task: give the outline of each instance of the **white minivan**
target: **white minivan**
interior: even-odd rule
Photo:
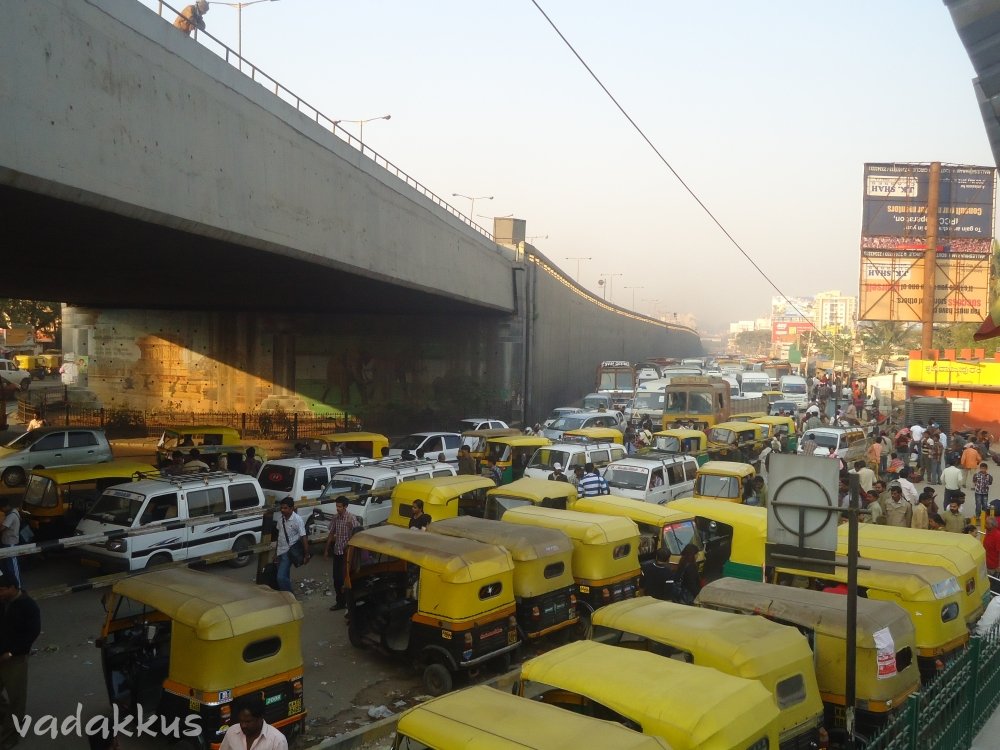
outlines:
[[[545,479],[553,472],[555,463],[559,463],[568,476],[578,467],[583,468],[586,463],[592,463],[599,469],[611,462],[625,458],[626,454],[625,447],[621,443],[579,441],[581,442],[557,442],[551,445],[538,448],[532,456],[523,475],[528,478]]]
[[[245,552],[230,563],[238,568],[250,562],[254,554],[248,549],[261,541],[264,496],[256,479],[245,475],[226,472],[156,476],[107,488],[75,528],[77,535],[112,534],[142,529],[145,533],[128,536],[116,536],[105,541],[80,546],[81,563],[112,571],[134,571],[169,562],[190,559],[224,551]],[[257,508],[260,512],[224,517],[234,511],[244,511]]]
[[[349,500],[348,511],[358,517],[363,528],[369,528],[386,522],[392,509],[391,490],[400,482],[457,475],[454,465],[427,460],[403,461],[388,459],[337,473],[325,487],[319,498],[321,504],[335,504],[337,497],[344,496]],[[318,517],[313,523],[313,533],[325,531],[326,522]]]
[[[656,504],[663,504],[677,498],[692,495],[698,466],[694,458],[676,455],[669,456],[652,452],[632,456],[612,462],[604,469],[603,476],[610,488],[612,495],[628,497]]]
[[[282,498],[289,496],[293,498],[296,512],[307,522],[316,508],[325,513],[335,513],[335,505],[332,499],[327,505],[321,505],[316,502],[331,478],[342,471],[356,469],[375,462],[372,458],[351,456],[319,456],[277,459],[269,461],[262,466],[257,478],[263,492],[267,507],[276,508]]]
[[[805,377],[790,375],[785,375],[780,378],[779,385],[779,389],[785,399],[794,402],[800,410],[804,409],[808,403],[808,386]]]

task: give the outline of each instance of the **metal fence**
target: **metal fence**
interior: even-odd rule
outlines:
[[[957,658],[950,662],[935,679],[909,698],[903,709],[878,735],[859,745],[867,750],[967,750],[1000,703],[1000,621],[986,635],[973,637],[968,648]]]
[[[62,388],[21,394],[18,400],[18,421],[25,424],[37,414],[43,417],[48,425],[80,425],[104,428],[110,439],[150,437],[159,435],[163,428],[196,424],[229,426],[239,430],[243,438],[261,440],[295,440],[329,433],[366,429],[393,436],[429,429],[458,430],[460,419],[478,415],[510,422],[514,404],[507,401],[476,400],[460,413],[454,406],[380,405],[366,408],[362,412],[319,415],[306,412],[260,411],[250,412],[220,411],[210,412],[88,408],[73,405]]]

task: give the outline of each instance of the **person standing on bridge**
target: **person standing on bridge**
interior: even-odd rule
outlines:
[[[191,31],[196,28],[201,31],[205,31],[206,25],[203,16],[209,11],[209,3],[205,0],[198,0],[195,4],[186,6],[176,18],[173,25],[187,35],[190,36]]]

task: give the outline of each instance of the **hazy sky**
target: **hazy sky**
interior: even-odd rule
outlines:
[[[333,119],[361,119],[391,113],[391,120],[366,124],[364,141],[440,195],[495,196],[475,203],[475,213],[523,217],[535,244],[572,274],[577,267],[567,256],[592,256],[581,264],[581,282],[596,291],[599,274],[615,273],[614,300],[630,307],[634,293],[641,312],[690,311],[706,331],[736,319],[767,316],[773,291],[704,214],[610,102],[529,0],[400,1],[276,0],[243,8],[243,53],[250,60]],[[971,82],[975,73],[942,0],[734,1],[591,2],[582,0],[540,0],[540,4],[685,180],[787,295],[806,295],[833,288],[857,295],[863,164],[867,161],[933,161],[993,165]],[[208,31],[236,48],[237,10],[215,2],[206,18]],[[456,197],[453,204],[467,213],[470,202]]]

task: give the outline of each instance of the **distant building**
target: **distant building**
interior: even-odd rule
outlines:
[[[856,324],[857,306],[857,297],[842,295],[839,290],[834,290],[817,294],[814,299],[813,314],[813,322],[816,327],[822,330],[829,328],[852,327]]]

